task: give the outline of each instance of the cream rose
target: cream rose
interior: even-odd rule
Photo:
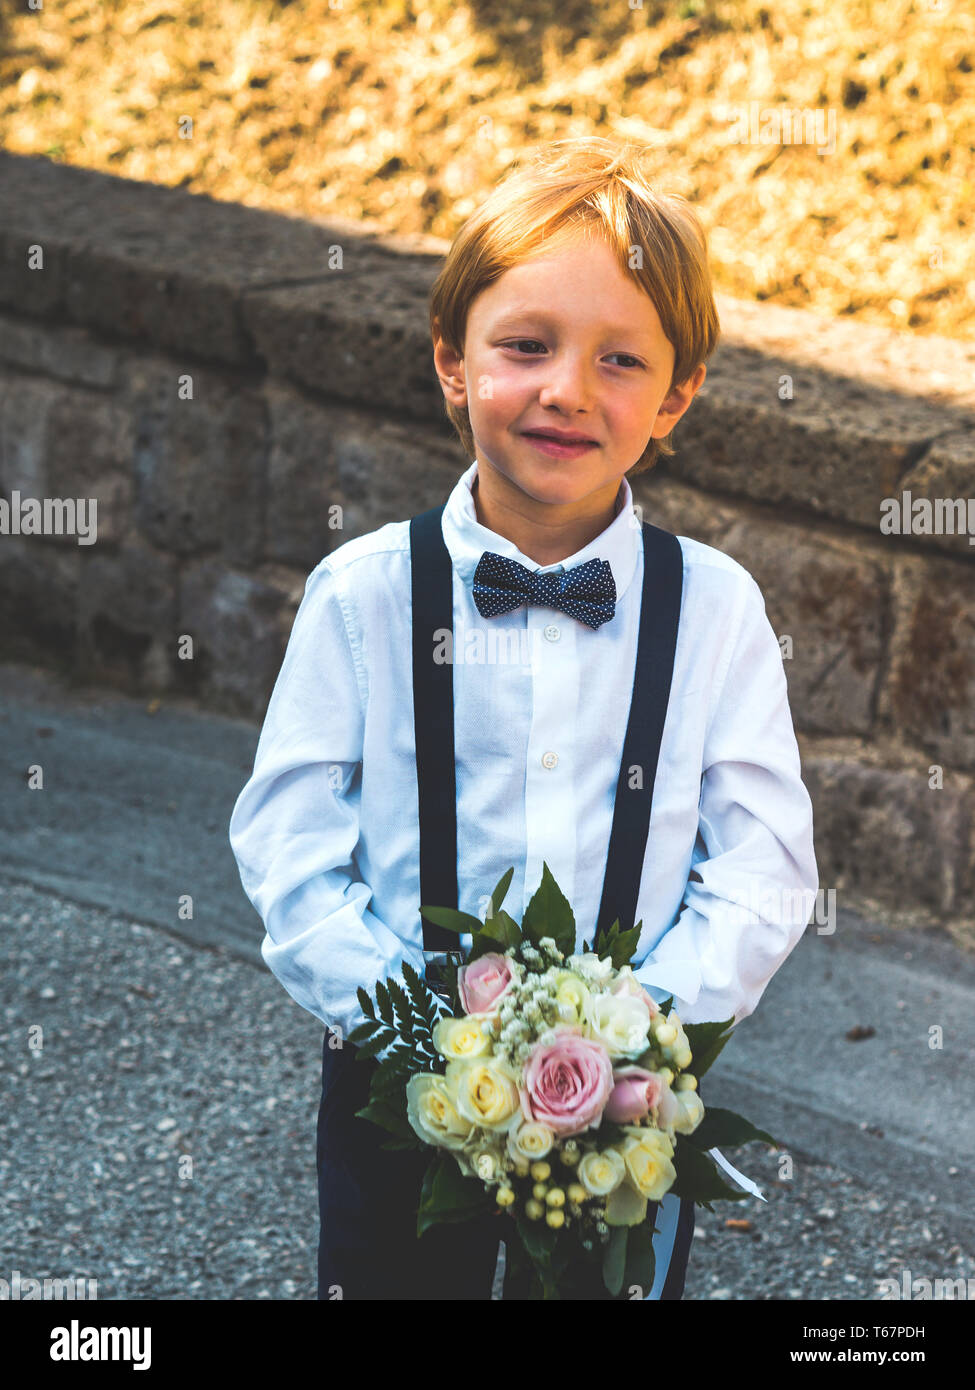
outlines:
[[[586,1019],[591,997],[590,992],[585,984],[577,975],[570,971],[560,971],[555,977],[554,984],[555,998],[562,1021],[569,1024],[582,1024]]]
[[[676,1180],[676,1170],[672,1162],[673,1146],[668,1136],[659,1130],[651,1128],[626,1126],[627,1137],[617,1146],[624,1162],[627,1178],[638,1193],[649,1201],[659,1201]]]
[[[650,1025],[650,1013],[644,1000],[638,996],[603,994],[592,997],[588,1015],[588,1022],[593,1037],[604,1044],[611,1058],[636,1058],[648,1047],[648,1032]]]
[[[610,988],[612,994],[622,994],[643,998],[647,1005],[651,1019],[655,1018],[660,1012],[659,1006],[646,989],[642,986],[629,965],[624,965],[619,971]]]
[[[681,1089],[673,1093],[679,1108],[679,1113],[672,1122],[672,1127],[676,1133],[688,1135],[692,1133],[697,1129],[704,1117],[704,1106],[697,1091]]]
[[[550,1152],[555,1140],[555,1133],[546,1125],[538,1122],[526,1121],[508,1132],[507,1145],[511,1157],[515,1159],[524,1159],[530,1162],[545,1158]]]
[[[500,1175],[501,1169],[500,1162],[496,1154],[490,1151],[481,1151],[473,1156],[473,1170],[482,1181],[487,1182],[495,1181]]]
[[[407,1114],[410,1125],[423,1142],[440,1147],[459,1149],[473,1136],[473,1125],[458,1113],[454,1091],[443,1076],[432,1074],[418,1074],[411,1077],[407,1085]]]
[[[625,1166],[622,1156],[614,1149],[609,1149],[603,1152],[592,1151],[585,1154],[578,1166],[578,1180],[592,1196],[606,1196],[619,1186],[625,1175]]]
[[[449,1085],[456,1087],[456,1105],[458,1114],[473,1125],[487,1129],[506,1130],[517,1124],[521,1116],[520,1098],[518,1088],[508,1071],[498,1062],[490,1058],[469,1060],[456,1060],[447,1062],[446,1077]]]
[[[465,1016],[461,1018],[440,1018],[433,1030],[433,1043],[438,1052],[449,1061],[488,1055],[494,1050],[490,1025],[485,1025],[480,1018]]]

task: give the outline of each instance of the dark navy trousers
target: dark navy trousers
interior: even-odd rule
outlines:
[[[368,1102],[369,1081],[377,1063],[357,1060],[352,1043],[331,1049],[326,1030],[322,1067],[322,1095],[317,1128],[317,1155],[320,1222],[318,1261],[318,1299],[424,1300],[490,1299],[505,1218],[501,1215],[462,1225],[437,1225],[417,1239],[416,1221],[423,1175],[432,1151],[384,1150],[381,1146],[389,1133],[354,1113]]]

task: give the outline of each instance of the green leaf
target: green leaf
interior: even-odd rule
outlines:
[[[492,917],[488,918],[481,933],[474,937],[470,957],[472,961],[489,952],[503,951],[521,943],[523,936],[521,928],[505,911],[501,910]]]
[[[418,1211],[417,1230],[418,1237],[435,1224],[446,1222],[461,1222],[494,1211],[494,1204],[488,1197],[480,1181],[462,1174],[454,1158],[446,1153],[433,1160],[424,1177]]]
[[[502,924],[496,918],[488,917],[477,936],[488,939],[492,942],[504,945],[505,941],[506,932]]]
[[[438,1001],[426,983],[408,962],[403,962],[403,974],[407,989],[415,1009],[422,1019],[430,1033],[438,1020],[440,1013]]]
[[[412,1005],[404,989],[395,978],[390,978],[387,982],[387,987],[392,1001],[400,1035],[405,1040],[413,1041],[413,1012]]]
[[[387,1026],[395,1030],[396,1024],[392,1002],[388,991],[383,981],[378,981],[376,985],[376,1003],[379,1016]]]
[[[357,997],[361,1007],[366,1017],[371,1020],[375,1021],[376,1017],[372,1000],[363,987],[359,986],[357,989]]]
[[[470,914],[446,907],[431,907],[421,906],[419,910],[421,915],[435,924],[460,934],[469,933],[473,935],[481,932],[483,925],[479,918]]]
[[[619,919],[615,919],[608,929],[597,934],[593,947],[595,953],[601,958],[609,956],[615,969],[619,969],[628,963],[637,947],[642,930],[642,921],[632,928],[626,931],[621,930]]]
[[[379,1022],[372,1020],[368,1020],[358,1026],[347,1035],[346,1041],[354,1043],[358,1043],[364,1041],[375,1033],[382,1026]]]
[[[514,866],[511,866],[502,877],[491,895],[491,911],[490,916],[496,916],[506,895],[514,873]]]
[[[642,921],[628,931],[620,932],[613,943],[610,952],[613,966],[617,970],[629,963],[632,956],[638,945],[642,929]]]
[[[604,1253],[602,1270],[604,1283],[607,1291],[615,1297],[621,1292],[624,1278],[629,1231],[627,1227],[612,1227]]]
[[[697,1129],[690,1135],[686,1136],[695,1147],[706,1150],[716,1147],[734,1147],[753,1141],[760,1141],[780,1148],[779,1142],[766,1132],[755,1127],[750,1121],[730,1110],[714,1107],[706,1107],[704,1117]]]
[[[551,937],[564,955],[568,956],[575,951],[576,928],[574,916],[571,907],[544,861],[541,883],[526,907],[521,925],[523,937],[527,937],[536,948],[544,937]]]
[[[366,1060],[374,1057],[393,1041],[393,1036],[385,1030],[375,1038],[358,1046],[355,1056],[357,1061]]]
[[[355,1112],[357,1116],[364,1118],[395,1135],[402,1138],[415,1138],[415,1134],[404,1114],[384,1103],[374,1099],[370,1099],[366,1106]]]
[[[734,1018],[719,1022],[711,1022],[683,1025],[692,1054],[690,1070],[694,1076],[699,1078],[707,1072],[731,1037],[734,1029]]]
[[[404,1114],[406,1105],[405,1092],[411,1073],[399,1062],[389,1064],[385,1058],[371,1080],[370,1097],[399,1107]]]
[[[570,1238],[565,1231],[552,1230],[544,1221],[531,1222],[521,1213],[516,1213],[514,1217],[517,1236],[528,1258],[543,1300],[560,1300],[570,1261],[570,1255],[579,1253],[570,1246]]]
[[[669,1190],[674,1196],[688,1198],[712,1211],[711,1202],[715,1200],[744,1201],[750,1194],[730,1186],[722,1179],[715,1163],[701,1150],[688,1143],[685,1136],[676,1135],[674,1162],[678,1178]]]
[[[628,1228],[629,1236],[626,1257],[626,1268],[623,1282],[628,1291],[636,1284],[642,1290],[644,1298],[649,1294],[653,1286],[655,1274],[655,1256],[653,1248],[653,1235],[656,1228],[647,1220],[640,1225]]]
[[[557,1243],[557,1232],[541,1221],[531,1222],[521,1212],[516,1217],[517,1228],[526,1252],[536,1267],[551,1266]]]

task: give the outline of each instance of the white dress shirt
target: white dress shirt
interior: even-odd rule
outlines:
[[[234,807],[229,830],[244,889],[265,924],[262,957],[292,997],[329,1027],[345,1035],[364,1019],[355,992],[401,972],[404,961],[423,971],[412,677],[409,521],[404,519],[343,543],[310,573],[266,715],[252,773]],[[455,721],[459,908],[484,918],[489,893],[511,864],[515,869],[504,907],[519,920],[547,865],[575,910],[578,948],[593,935],[601,897],[615,794],[633,682],[642,586],[643,546],[629,482],[623,478],[616,517],[592,542],[558,565],[540,567],[508,540],[478,523],[471,492],[478,465],[472,462],[451,492],[443,516],[443,536],[453,564]],[[637,914],[643,925],[633,969],[658,1000],[671,993],[683,1021],[741,1018],[753,1011],[771,977],[798,942],[811,915],[817,886],[810,799],[803,784],[780,650],[756,582],[740,564],[713,548],[682,536],[682,606],[671,692],[660,752]],[[609,561],[617,589],[616,615],[595,631],[552,607],[523,606],[501,617],[481,618],[472,600],[472,572],[485,549],[511,557],[532,570],[568,568],[596,556]]]

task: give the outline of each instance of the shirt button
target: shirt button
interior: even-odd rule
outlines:
[[[552,642],[559,641],[561,633],[560,629],[557,625],[551,624],[544,628],[543,632],[546,639]]]
[[[556,767],[558,762],[558,755],[553,752],[545,752],[541,759],[542,765],[547,769],[552,769]]]

